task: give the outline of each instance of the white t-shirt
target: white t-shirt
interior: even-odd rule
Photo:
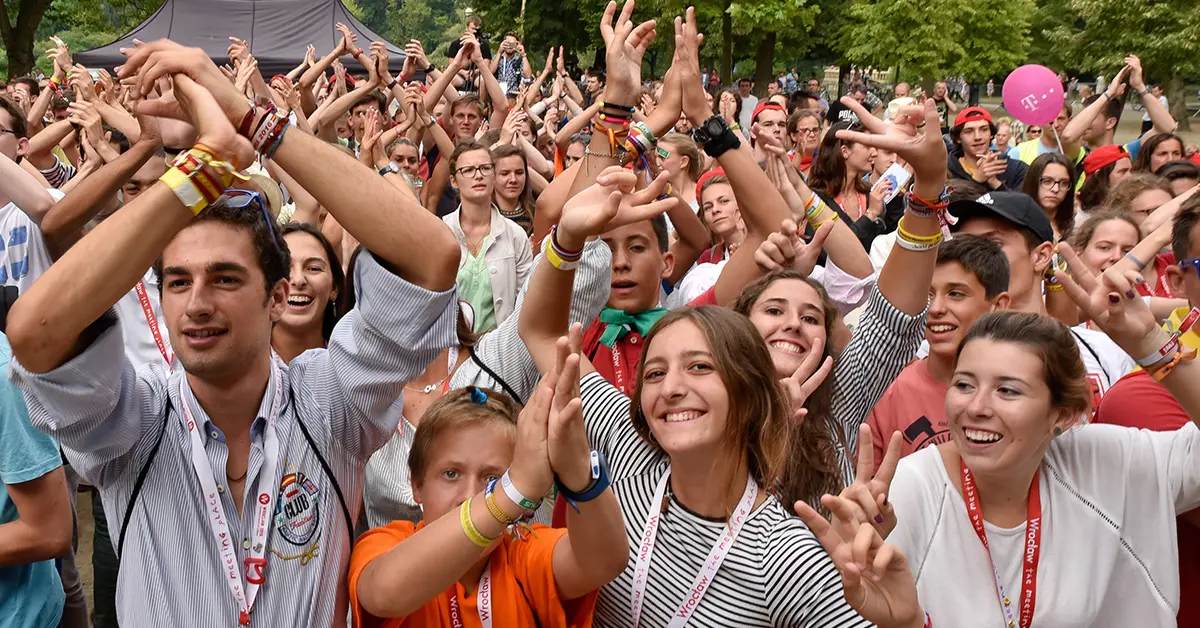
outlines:
[[[1040,628],[1088,627],[1093,628],[1174,627],[1180,596],[1176,515],[1200,505],[1200,429],[1190,423],[1176,432],[1155,432],[1108,425],[1086,425],[1055,439],[1043,460],[1039,475],[1043,523],[1033,626]],[[887,540],[903,551],[917,583],[920,602],[937,625],[1000,628],[1005,625],[987,555],[968,518],[965,502],[955,487],[937,448],[927,448],[901,459],[889,496],[899,523]],[[1025,524],[1008,530],[985,524],[992,554],[1010,600],[1017,602],[1020,584]]]
[[[755,95],[750,95],[742,99],[742,109],[739,121],[740,127],[748,132],[752,125],[753,112],[759,103],[759,99]]]
[[[1069,329],[1074,337],[1087,372],[1087,376],[1093,392],[1092,404],[1094,408],[1098,407],[1101,398],[1119,379],[1136,368],[1134,360],[1103,332],[1090,329],[1082,324]]]
[[[18,287],[20,294],[24,294],[32,283],[51,266],[52,259],[43,239],[38,225],[22,210],[11,202],[0,209],[0,271],[0,284]],[[47,189],[56,202],[65,195],[56,189]]]
[[[126,354],[135,369],[152,363],[169,370],[170,366],[166,362],[155,341],[146,315],[135,288],[126,293],[114,306],[120,321]],[[152,308],[154,319],[158,326],[167,354],[173,358],[174,354],[170,344],[167,326],[161,308],[158,283],[153,269],[148,269],[143,278],[147,296]]]

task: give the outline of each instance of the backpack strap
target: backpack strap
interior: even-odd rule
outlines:
[[[168,395],[161,430],[149,455],[139,471],[122,521],[117,550],[116,554],[118,558],[122,555],[126,535],[135,505],[145,480],[160,448],[168,423],[171,407],[171,402]]]
[[[305,439],[316,456],[321,467],[333,487],[340,504],[346,524],[351,546],[353,548],[354,538],[354,528],[347,504],[339,484],[330,467],[318,448],[314,440],[311,436],[307,428],[297,412],[296,419],[298,425]]]
[[[473,347],[468,347],[468,351],[471,358],[483,371],[499,384],[502,390],[514,400],[522,405],[526,404],[526,400],[516,393],[514,389],[503,379],[485,364],[477,355]]]

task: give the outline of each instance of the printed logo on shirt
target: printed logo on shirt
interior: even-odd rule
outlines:
[[[1105,392],[1105,385],[1099,374],[1095,373],[1088,373],[1087,378],[1091,390],[1092,400],[1092,407],[1093,411],[1100,406],[1101,400]]]
[[[275,516],[276,528],[284,539],[295,546],[305,546],[311,541],[319,526],[319,492],[315,484],[301,472],[287,473],[281,481]]]
[[[10,278],[10,265],[11,267],[11,280],[17,281],[29,274],[29,260],[28,249],[29,235],[27,226],[19,226],[12,229],[7,238],[0,239],[0,251],[5,252],[4,258],[7,264],[0,264],[0,284],[7,283]]]
[[[922,416],[913,422],[903,432],[904,440],[913,446],[913,450],[919,450],[931,445],[935,445],[951,441],[951,435],[948,429],[936,429],[928,417]]]

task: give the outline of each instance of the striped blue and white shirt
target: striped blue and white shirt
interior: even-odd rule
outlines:
[[[352,521],[360,515],[365,461],[394,434],[401,416],[403,386],[455,340],[455,290],[435,293],[411,284],[381,267],[369,253],[359,258],[357,269],[358,306],[340,321],[326,349],[310,350],[279,369],[287,398],[277,425],[281,459],[272,484],[280,487],[274,525],[268,539],[266,577],[251,615],[251,627],[326,627],[346,621],[348,591],[345,583],[351,541],[336,493],[297,424],[302,421],[329,464],[348,503]],[[161,432],[164,437],[135,504],[122,555],[117,588],[117,618],[127,628],[173,625],[236,625],[239,609],[227,586],[191,460],[191,445],[179,398],[181,369],[170,375],[154,363],[135,371],[124,354],[120,326],[113,325],[82,353],[53,371],[37,375],[12,362],[11,377],[24,390],[34,426],[59,439],[80,475],[99,488],[115,545],[134,482]],[[205,449],[219,489],[228,489],[224,472],[228,453],[223,437],[185,386],[190,407],[204,428]],[[251,430],[251,449],[246,488],[255,487],[264,462],[263,428],[276,385],[270,381]],[[222,505],[242,543],[234,543],[240,562],[247,556],[253,505],[244,505],[241,519],[227,490]]]

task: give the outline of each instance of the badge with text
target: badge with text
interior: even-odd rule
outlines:
[[[275,516],[277,530],[288,542],[298,546],[308,545],[319,527],[319,491],[313,482],[302,473],[296,472],[284,475],[281,481]]]

